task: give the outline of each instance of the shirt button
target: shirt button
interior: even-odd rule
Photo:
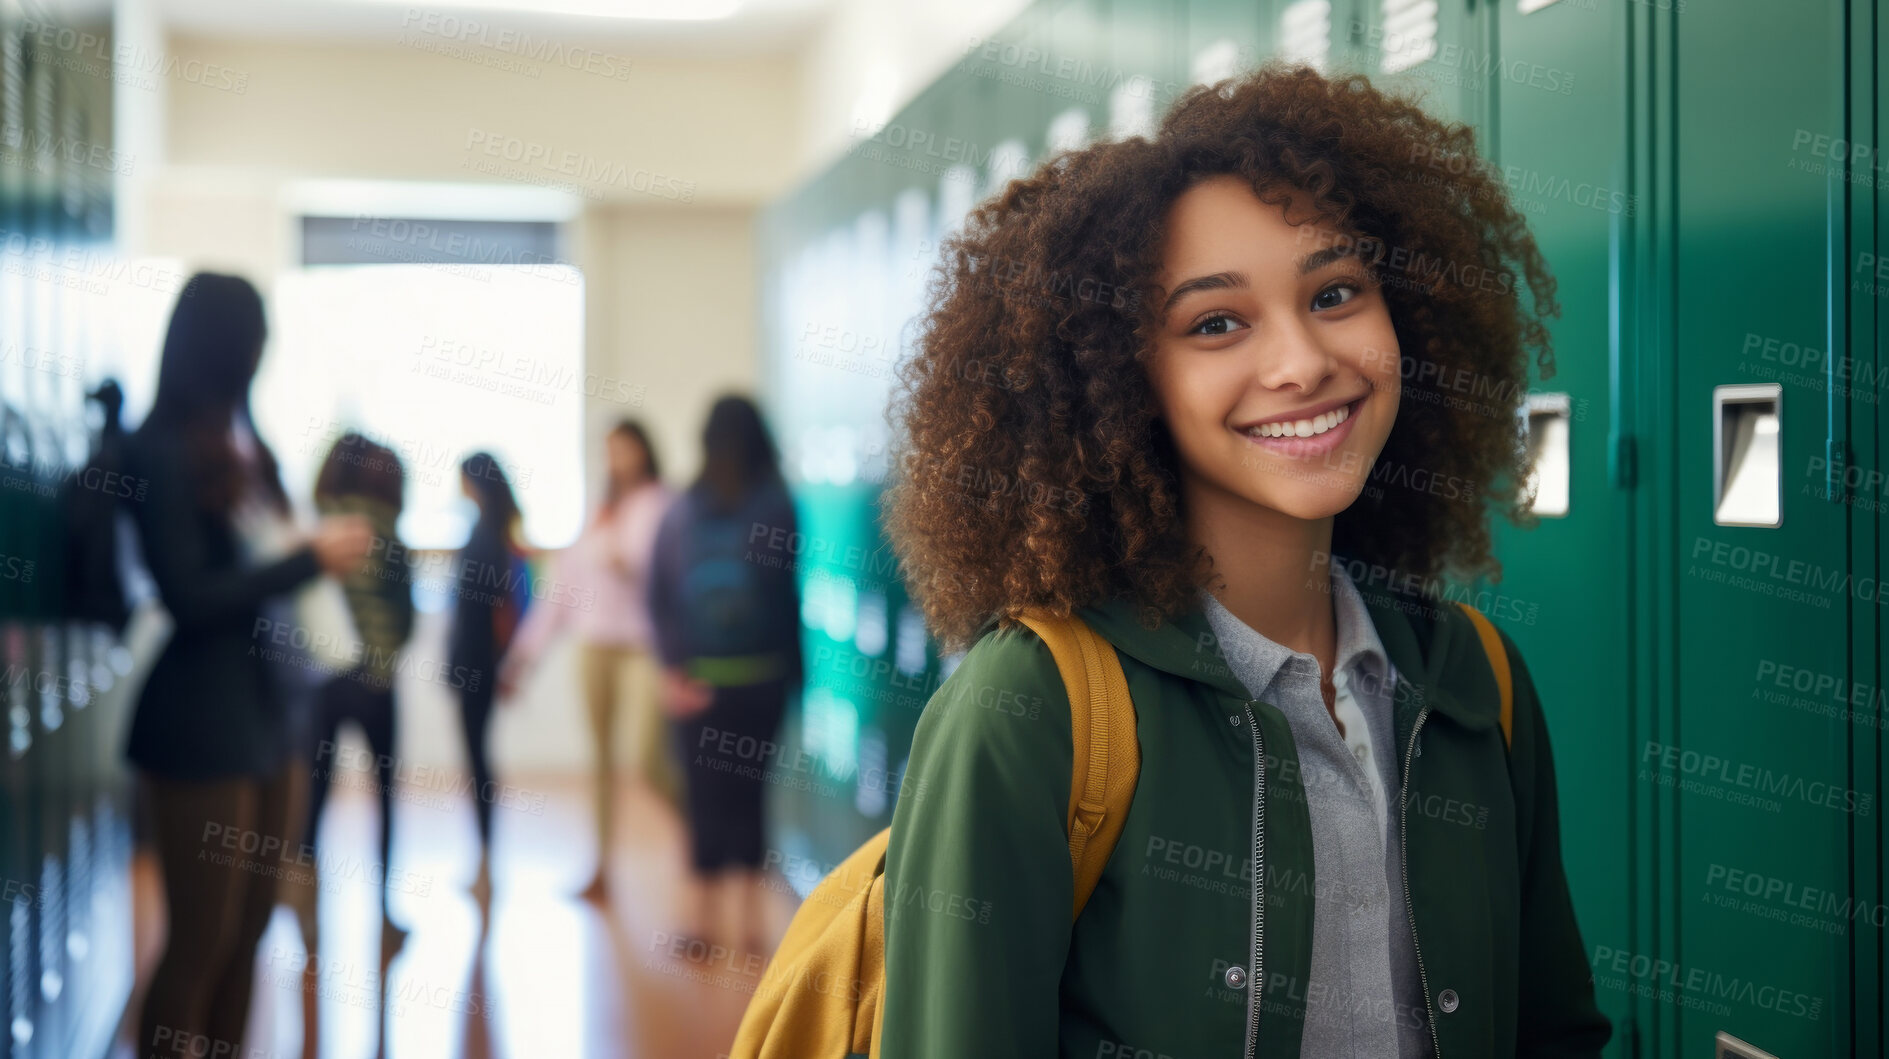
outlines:
[[[1441,1011],[1446,1014],[1455,1012],[1460,1004],[1458,994],[1452,989],[1445,989],[1438,995],[1438,1005]]]
[[[1239,966],[1230,966],[1225,973],[1225,981],[1227,986],[1232,989],[1242,989],[1247,981],[1247,974],[1244,968]]]

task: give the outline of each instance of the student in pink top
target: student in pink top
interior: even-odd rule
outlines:
[[[499,695],[510,698],[550,642],[562,631],[574,632],[580,643],[581,682],[592,727],[597,774],[596,803],[599,854],[596,872],[582,896],[599,901],[606,895],[606,868],[613,824],[615,723],[620,712],[632,736],[630,758],[643,779],[672,804],[679,801],[680,775],[658,706],[656,668],[650,656],[651,620],[645,601],[646,574],[658,525],[673,496],[662,483],[656,456],[642,425],[626,418],[612,429],[606,440],[608,475],[603,501],[577,541],[556,558],[551,572],[553,582],[573,589],[548,596],[527,612],[519,637],[499,675]]]

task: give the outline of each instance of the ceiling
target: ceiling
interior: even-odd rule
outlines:
[[[606,44],[624,52],[691,55],[764,54],[796,50],[806,42],[833,5],[833,0],[741,0],[734,16],[710,21],[658,21],[546,13],[543,9],[569,5],[573,0],[509,0],[504,7],[492,6],[500,0],[472,0],[464,6],[408,0],[150,0],[168,31],[185,35],[394,43],[415,25],[415,18],[439,16],[427,24],[437,27],[448,17],[481,24],[492,35],[504,31]],[[608,7],[612,0],[583,0],[581,7]],[[673,0],[678,6],[713,4],[716,0]]]

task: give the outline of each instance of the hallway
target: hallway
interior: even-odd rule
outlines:
[[[319,1016],[320,1059],[711,1059],[725,1052],[767,954],[725,953],[677,943],[673,922],[683,871],[683,832],[673,812],[645,787],[626,784],[620,795],[618,848],[611,867],[612,896],[607,908],[577,898],[592,863],[588,793],[583,784],[566,780],[518,785],[544,796],[542,814],[498,813],[490,921],[483,928],[468,886],[476,868],[470,805],[432,807],[396,796],[393,914],[411,933],[385,965],[378,959],[374,803],[362,784],[337,783],[324,823],[322,863],[333,866],[322,900],[320,932],[329,956],[311,969],[291,910],[281,906],[260,949],[247,1057],[291,1059],[302,1055],[303,998],[314,1000]],[[135,864],[140,995],[157,949],[161,896],[155,861],[141,853]],[[770,876],[769,935],[778,939],[796,900],[779,875]],[[133,1056],[127,1035],[114,1059]]]

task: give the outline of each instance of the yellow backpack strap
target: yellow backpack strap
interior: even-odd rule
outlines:
[[[1105,864],[1123,828],[1138,778],[1140,755],[1134,710],[1120,661],[1112,645],[1076,616],[1058,617],[1034,611],[1019,618],[1049,646],[1069,697],[1074,748],[1067,832],[1075,885],[1072,918],[1078,917],[1098,883]]]
[[[1498,632],[1489,619],[1476,608],[1462,601],[1457,601],[1474,625],[1495,675],[1500,697],[1500,724],[1506,747],[1512,741],[1513,699],[1512,676],[1508,657]]]

